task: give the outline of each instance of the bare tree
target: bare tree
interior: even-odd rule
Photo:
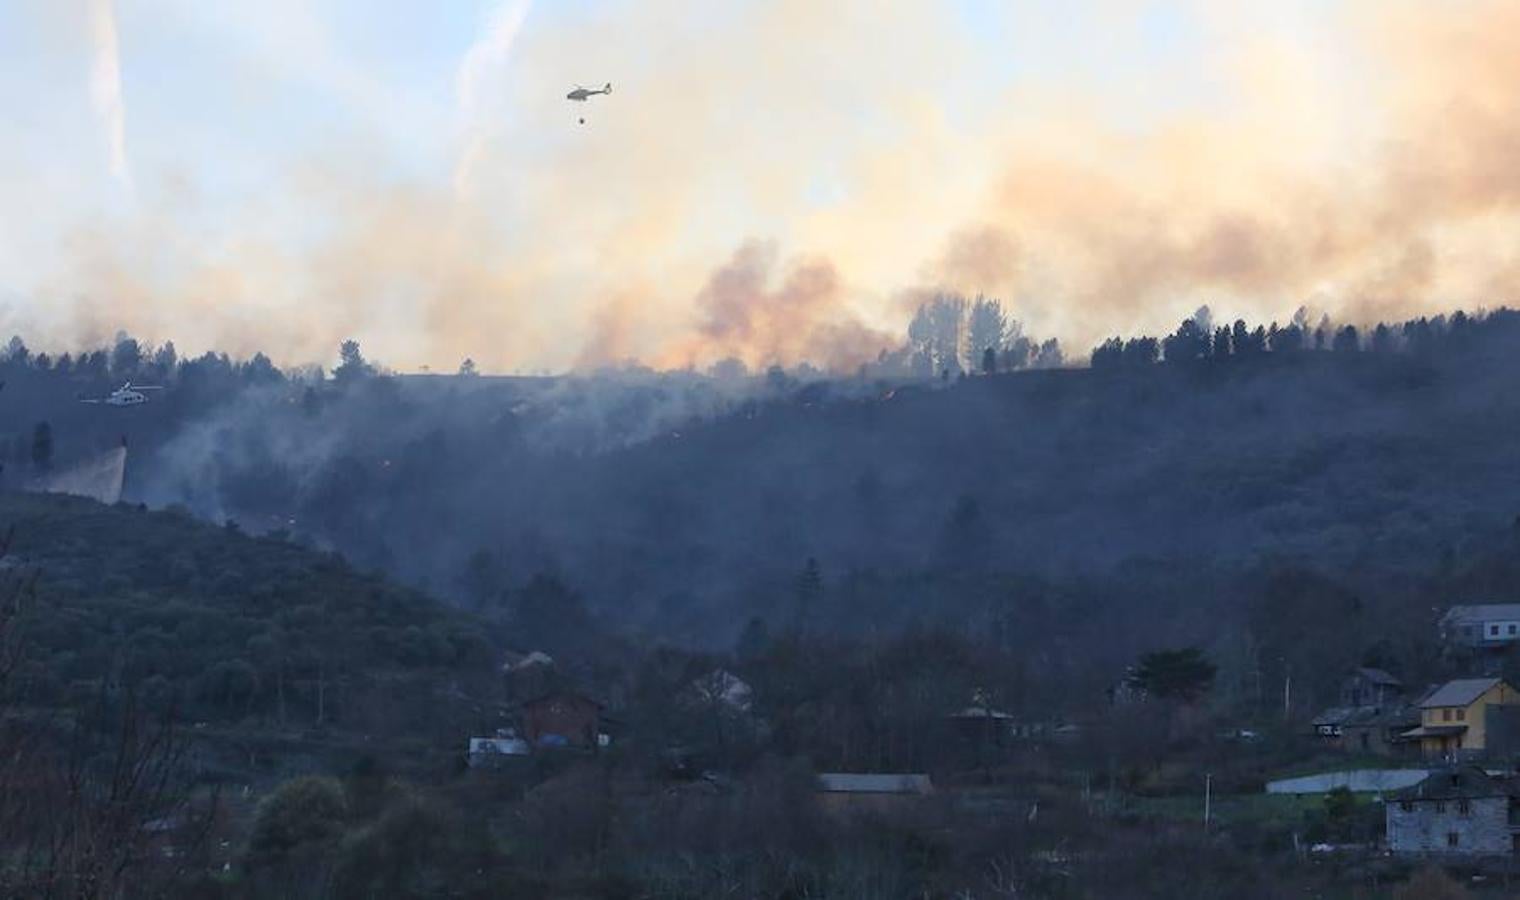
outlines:
[[[38,575],[12,556],[13,535],[0,537],[0,850],[8,862],[0,871],[0,896],[107,898],[155,894],[179,880],[202,854],[216,802],[192,810],[185,744],[176,729],[173,709],[156,719],[140,708],[134,691],[102,690],[94,705],[85,710],[47,710],[27,705],[22,674],[27,670],[26,613],[36,603]]]

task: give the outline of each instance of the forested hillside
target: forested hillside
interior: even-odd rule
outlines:
[[[367,773],[413,773],[430,777],[457,769],[462,736],[493,725],[500,717],[499,630],[379,575],[359,574],[338,556],[293,545],[282,534],[256,538],[175,512],[53,495],[0,491],[0,776],[0,839],[8,863],[0,870],[0,892],[7,896],[208,896],[202,882],[242,851],[242,835],[257,800],[272,786],[302,773],[353,772],[362,786]]]
[[[190,719],[272,730],[328,727],[397,736],[426,735],[456,726],[447,717],[467,715],[465,706],[437,702],[451,687],[455,693],[494,671],[497,653],[480,623],[414,591],[354,571],[338,557],[296,547],[280,537],[254,538],[203,523],[182,512],[155,512],[58,496],[0,493],[0,535],[10,534],[4,566],[27,579],[29,590],[11,635],[26,649],[14,688],[27,707],[84,708],[101,696],[119,697],[130,691],[146,708]]]
[[[1229,620],[1242,574],[1267,565],[1320,570],[1365,588],[1440,571],[1507,539],[1520,507],[1520,477],[1511,460],[1520,428],[1520,324],[1503,311],[1370,328],[1211,326],[1201,314],[1169,336],[1109,342],[1095,351],[1092,368],[1036,368],[1037,348],[1010,323],[995,327],[998,352],[981,355],[961,332],[919,326],[902,351],[849,378],[772,371],[761,377],[722,367],[709,374],[629,371],[549,379],[384,375],[351,344],[330,378],[320,371],[280,372],[261,359],[242,364],[212,354],[187,363],[129,341],[66,367],[12,349],[0,402],[12,451],[6,477],[20,480],[39,466],[64,467],[130,438],[125,496],[159,508],[175,505],[256,534],[279,530],[473,607],[488,608],[541,572],[555,572],[609,622],[679,641],[727,643],[753,615],[778,628],[800,616],[792,584],[811,558],[822,575],[805,615],[832,628],[880,624],[963,615],[1035,585],[1055,597],[1092,592],[1123,608],[1155,596]],[[145,406],[121,410],[72,402],[120,376],[160,381],[168,388]],[[51,459],[36,459],[35,424],[50,422]],[[989,301],[955,307],[972,323]]]
[[[1520,320],[1505,312],[1376,330],[1208,329],[1189,319],[1172,336],[1106,342],[1089,368],[1006,366],[994,352],[980,375],[942,365],[943,335],[916,351],[932,378],[878,370],[830,380],[799,372],[612,373],[551,379],[386,375],[349,345],[333,377],[210,356],[158,368],[126,339],[82,373],[12,351],[3,366],[7,485],[24,489],[127,444],[124,504],[17,491],[0,492],[0,692],[8,741],[28,751],[0,768],[0,786],[26,786],[0,817],[0,839],[18,852],[59,829],[89,839],[88,823],[113,822],[116,856],[55,868],[57,854],[27,857],[15,883],[48,884],[106,870],[205,885],[207,896],[289,896],[311,878],[331,879],[336,895],[367,896],[403,880],[418,897],[449,885],[547,896],[808,892],[889,875],[903,883],[979,884],[1008,852],[1027,862],[1007,884],[1087,884],[1074,895],[1104,896],[1183,857],[1194,896],[1246,895],[1271,865],[1305,885],[1335,878],[1287,850],[1301,839],[1363,839],[1374,824],[1366,811],[1255,803],[1264,779],[1328,757],[1306,724],[1355,665],[1394,671],[1412,690],[1474,672],[1475,662],[1442,650],[1434,622],[1450,603],[1513,599],[1520,591],[1520,476],[1514,469]],[[507,650],[548,652],[552,678],[607,702],[608,752],[533,755],[507,773],[463,769],[463,741],[515,721],[508,705],[529,689],[501,667]],[[912,823],[845,825],[820,814],[812,772],[928,772],[953,800]],[[1171,659],[1189,666],[1197,682],[1129,708],[1112,700]],[[1026,731],[997,748],[954,722],[967,703],[995,708]],[[1205,770],[1227,800],[1219,831],[1194,841],[1193,790]],[[151,378],[166,390],[139,408],[79,404],[127,379]],[[701,690],[735,677],[753,690],[753,705],[728,711]],[[160,772],[162,789],[117,799],[114,771]],[[144,856],[165,819],[180,856]],[[1520,678],[1520,656],[1509,652],[1483,665]],[[804,834],[784,865],[768,850]]]

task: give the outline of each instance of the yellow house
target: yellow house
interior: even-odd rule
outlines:
[[[1423,755],[1432,758],[1479,755],[1488,749],[1486,713],[1489,706],[1504,706],[1520,704],[1520,693],[1499,678],[1456,679],[1441,685],[1420,701],[1421,726],[1403,734],[1404,738],[1419,739]]]

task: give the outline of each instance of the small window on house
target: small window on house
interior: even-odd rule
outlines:
[[[1399,805],[1402,812],[1413,812],[1414,808],[1414,803],[1411,801],[1405,800],[1407,801],[1401,801]]]
[[[1457,811],[1459,815],[1465,816],[1470,815],[1471,809],[1469,800],[1465,799],[1460,799],[1457,804]]]
[[[1452,713],[1453,711],[1449,708],[1442,710],[1442,721],[1452,721]]]
[[[1465,709],[1456,709],[1456,721],[1465,721]]]
[[[1489,625],[1489,636],[1497,636],[1499,633],[1499,625]]]
[[[1510,624],[1507,628],[1508,634],[1512,636],[1517,634],[1517,627],[1520,627],[1514,624]]]
[[[1446,836],[1446,842],[1448,847],[1454,848],[1459,846],[1460,842],[1460,834],[1457,832],[1448,832]]]

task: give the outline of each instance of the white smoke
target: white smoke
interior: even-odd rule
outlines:
[[[453,182],[456,193],[461,195],[468,189],[472,172],[482,155],[494,129],[486,121],[481,111],[492,80],[500,77],[531,6],[530,0],[509,0],[499,6],[491,18],[484,35],[469,48],[459,65],[456,76],[456,91],[459,114],[465,130],[463,145],[456,164]]]
[[[93,63],[91,77],[91,92],[92,102],[106,135],[110,157],[111,175],[124,185],[130,186],[131,178],[126,151],[125,132],[125,110],[122,88],[118,34],[113,0],[92,0],[90,22]]]

